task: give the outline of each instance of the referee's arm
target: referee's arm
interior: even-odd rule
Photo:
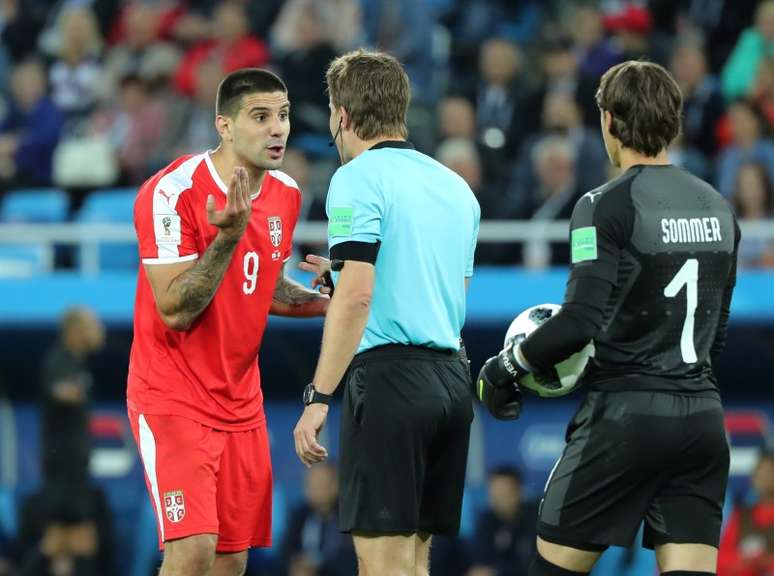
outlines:
[[[364,333],[369,314],[375,278],[375,267],[371,262],[352,260],[345,260],[345,264],[339,273],[334,296],[331,300],[325,320],[321,351],[313,380],[314,387],[319,392],[329,395],[333,394],[355,354]]]

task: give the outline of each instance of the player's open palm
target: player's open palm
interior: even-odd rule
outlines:
[[[215,198],[210,194],[207,199],[207,208],[208,222],[217,227],[223,232],[235,238],[240,238],[247,226],[252,212],[252,201],[250,195],[249,177],[246,169],[242,167],[235,167],[228,187],[226,203],[223,209],[219,211],[215,209]]]

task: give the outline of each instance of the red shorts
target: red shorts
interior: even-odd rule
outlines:
[[[237,552],[253,547],[271,547],[272,476],[268,435],[266,424],[248,431],[228,432],[214,429],[189,419],[175,416],[144,415],[128,409],[130,423],[144,466],[147,487],[157,516],[160,548],[168,541],[199,534],[218,534],[217,552]]]

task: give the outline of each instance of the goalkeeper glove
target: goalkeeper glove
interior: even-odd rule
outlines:
[[[480,371],[475,385],[478,398],[495,418],[503,420],[514,420],[520,417],[522,403],[522,395],[517,382],[519,378],[528,373],[515,359],[512,347],[488,359]]]

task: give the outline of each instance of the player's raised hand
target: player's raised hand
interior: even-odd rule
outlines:
[[[329,281],[325,276],[330,272],[331,266],[330,260],[321,256],[309,254],[305,256],[305,261],[298,263],[299,269],[316,274],[311,284],[312,288],[320,287],[320,292],[324,294],[332,294],[332,286],[329,285]]]
[[[252,210],[252,201],[250,195],[250,186],[248,172],[244,167],[235,167],[228,187],[226,203],[223,209],[219,211],[215,209],[215,200],[212,195],[208,195],[206,208],[209,223],[217,227],[224,233],[237,239],[241,237],[248,224]]]

